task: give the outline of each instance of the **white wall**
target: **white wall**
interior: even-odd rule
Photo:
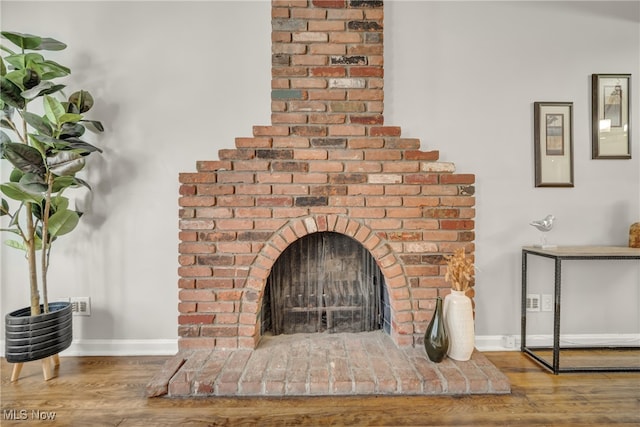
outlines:
[[[460,173],[476,173],[477,198],[477,335],[487,337],[519,334],[520,246],[537,241],[536,231],[527,222],[553,212],[559,219],[549,238],[560,244],[626,244],[629,224],[640,219],[640,161],[638,87],[640,63],[640,2],[420,2],[390,1],[385,6],[385,124],[402,126],[404,136],[421,138],[424,149],[440,149],[442,160],[455,162]],[[195,170],[195,160],[216,159],[218,149],[233,147],[235,137],[251,135],[252,126],[270,123],[270,2],[224,1],[58,2],[2,1],[1,30],[27,32],[54,37],[70,45],[55,58],[73,69],[72,85],[90,90],[98,100],[93,116],[102,120],[108,132],[94,141],[106,150],[91,166],[87,179],[95,183],[91,206],[78,231],[58,242],[51,269],[52,297],[91,296],[93,316],[75,319],[76,348],[79,353],[130,351],[139,353],[170,352],[175,348],[177,317],[178,173]],[[566,266],[567,300],[571,289],[584,288],[587,295],[567,305],[566,314],[583,314],[568,323],[571,333],[639,333],[638,315],[640,268],[629,263]],[[590,160],[589,81],[591,73],[632,73],[632,160]],[[574,101],[575,189],[533,188],[533,101]],[[25,264],[20,255],[4,247],[1,254],[1,313],[26,305]],[[600,290],[622,297],[620,309],[601,305]],[[551,278],[550,266],[540,263],[541,271]],[[590,307],[602,314],[594,319]]]
[[[640,2],[478,2],[393,2],[387,5],[385,20],[385,123],[401,124],[405,135],[420,137],[425,148],[440,149],[442,160],[454,161],[460,173],[476,173],[476,243],[478,272],[476,285],[477,335],[519,334],[521,259],[520,246],[538,242],[538,232],[527,223],[552,212],[558,220],[548,239],[560,245],[627,245],[629,225],[640,220],[640,146],[639,139]],[[639,297],[640,269],[637,262],[626,261],[613,263],[593,262],[564,262],[564,276],[563,333],[640,332]],[[592,73],[632,73],[632,160],[591,160],[590,128],[590,78]],[[534,188],[533,109],[534,101],[568,101],[574,103],[574,188]],[[546,279],[553,280],[552,264],[533,261],[530,267]],[[537,293],[552,291],[533,277],[530,284]],[[618,297],[619,307],[609,302]],[[544,315],[534,314],[532,323]]]

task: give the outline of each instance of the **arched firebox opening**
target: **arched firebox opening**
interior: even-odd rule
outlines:
[[[261,310],[261,334],[328,333],[350,332],[354,333],[382,329],[390,333],[390,312],[389,299],[382,273],[371,254],[357,241],[343,234],[332,232],[318,232],[302,237],[288,247],[276,261],[267,280]]]

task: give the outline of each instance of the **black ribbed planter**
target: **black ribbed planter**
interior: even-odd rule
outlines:
[[[54,302],[49,304],[49,313],[32,316],[29,307],[17,310],[5,316],[5,355],[7,362],[14,363],[28,362],[45,358],[57,354],[70,346],[72,341],[72,305],[68,302]]]

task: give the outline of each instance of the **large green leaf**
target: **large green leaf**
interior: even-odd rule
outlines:
[[[41,91],[39,95],[47,95],[55,93],[59,91],[60,91],[66,87],[66,85],[60,84],[55,84],[49,88],[42,91]]]
[[[73,175],[82,169],[85,164],[84,158],[79,154],[72,151],[61,151],[52,156],[47,158],[47,163],[48,163],[50,172],[60,176]]]
[[[65,123],[76,123],[81,120],[83,116],[79,114],[67,113],[62,114],[58,119],[58,123],[61,125]]]
[[[78,138],[73,137],[69,137],[65,139],[55,138],[46,135],[30,134],[29,135],[34,146],[37,144],[46,145],[49,149],[53,149],[53,154],[50,153],[49,158],[61,151],[73,151],[81,155],[86,155],[95,151],[102,152],[101,149]]]
[[[28,134],[33,144],[34,145],[39,144],[42,146],[46,146],[49,148],[55,147],[58,148],[63,148],[68,146],[68,144],[62,140],[43,134]]]
[[[53,237],[61,236],[70,232],[79,224],[79,215],[74,211],[66,209],[58,209],[55,214],[50,217],[48,223],[48,232]]]
[[[4,77],[20,89],[21,91],[25,90],[23,83],[27,74],[27,70],[23,69],[13,70],[6,74]]]
[[[58,210],[64,210],[68,209],[69,203],[68,199],[65,197],[57,195],[59,196],[52,196],[50,200],[49,209],[49,217],[53,216]],[[33,214],[38,220],[43,221],[43,214],[46,208],[46,200],[44,200],[39,204],[31,204]],[[39,236],[42,236],[42,231],[40,227],[37,231]]]
[[[37,72],[31,69],[26,69],[26,74],[23,80],[23,85],[26,89],[30,89],[34,87],[38,86],[41,80],[40,77]],[[24,95],[24,91],[21,95],[25,98],[29,98],[25,96]]]
[[[64,189],[69,187],[78,185],[78,183],[75,178],[76,177],[70,176],[57,176],[54,180],[52,188],[52,192],[55,193],[59,192]]]
[[[55,211],[68,209],[69,205],[69,199],[63,196],[56,196],[51,199],[51,203],[55,210]]]
[[[45,135],[29,134],[33,146],[44,152],[45,150],[40,148],[46,146],[46,151],[48,153],[48,157],[54,157],[58,152],[72,151],[83,156],[95,151],[102,151],[98,148],[77,138],[69,138],[65,139],[53,138]]]
[[[40,221],[42,221],[46,203],[46,199],[42,199],[41,203],[31,203],[31,205],[32,215]],[[49,215],[50,216],[54,213],[50,211]]]
[[[37,65],[42,79],[43,80],[50,80],[55,78],[67,76],[71,73],[71,70],[67,67],[50,60],[47,60],[42,63]]]
[[[103,153],[101,149],[93,145],[81,140],[77,138],[69,138],[65,140],[69,145],[69,146],[75,150],[80,150],[88,154],[89,153],[97,151]],[[79,153],[82,154],[84,153]]]
[[[16,32],[8,32],[2,31],[1,36],[11,41],[15,45],[24,49],[39,50],[57,51],[65,49],[67,45],[59,41],[49,37],[43,37]]]
[[[100,121],[90,120],[81,120],[81,122],[86,124],[87,129],[88,129],[93,132],[104,132],[104,128],[101,122]]]
[[[10,198],[21,202],[40,203],[44,197],[40,194],[31,192],[24,188],[18,183],[8,182],[10,183],[6,183],[0,184],[0,191]]]
[[[12,32],[2,31],[1,33],[2,37],[7,39],[17,46],[23,49],[35,49],[39,47],[42,42],[42,38],[38,36],[16,32]]]
[[[64,43],[59,41],[52,38],[46,37],[42,37],[41,42],[37,49],[41,50],[54,51],[58,51],[63,50],[68,46]]]
[[[32,127],[40,133],[47,136],[51,136],[52,132],[51,126],[50,126],[48,121],[45,122],[42,117],[35,114],[28,112],[24,112],[24,120]]]
[[[41,176],[31,173],[25,173],[20,179],[19,184],[25,189],[31,192],[36,193],[46,193],[47,189],[46,183]]]
[[[19,182],[22,177],[24,174],[22,171],[16,168],[14,168],[11,173],[10,175],[9,182],[15,182],[15,183]]]
[[[53,82],[45,80],[34,86],[30,89],[26,90],[21,93],[21,96],[27,99],[32,99],[42,95],[55,93],[59,91],[65,87],[65,85],[54,84]]]
[[[26,53],[24,54],[20,54],[10,55],[5,57],[5,61],[10,64],[16,69],[23,69],[30,68],[39,69],[40,65],[45,62],[44,58],[41,54],[37,53]]]
[[[0,76],[0,95],[3,101],[7,104],[15,108],[22,109],[25,107],[26,103],[25,99],[21,95],[22,89],[12,81],[6,76]]]
[[[76,138],[82,136],[85,132],[85,127],[78,123],[66,123],[63,124],[59,138],[65,140],[72,138]]]
[[[13,248],[16,249],[22,250],[26,252],[27,248],[24,242],[20,242],[15,240],[6,240],[4,243],[8,246]]]
[[[46,168],[41,153],[36,149],[25,144],[9,142],[0,144],[0,151],[5,159],[6,159],[17,168],[26,173],[32,173],[43,176],[46,171]]]
[[[94,100],[90,93],[81,89],[80,91],[74,92],[69,98],[69,103],[75,105],[77,109],[80,113],[84,113],[88,111],[92,108],[94,104]]]
[[[45,95],[44,100],[44,105],[45,115],[50,122],[57,125],[60,124],[59,119],[61,116],[65,114],[65,110],[60,101],[51,96]]]
[[[40,135],[34,134],[28,134],[28,136],[30,140],[32,146],[40,152],[43,158],[46,157],[47,150],[46,146],[37,138],[41,136]]]

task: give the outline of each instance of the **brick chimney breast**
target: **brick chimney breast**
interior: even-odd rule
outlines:
[[[383,274],[390,304],[391,336],[398,346],[421,345],[438,296],[446,296],[451,286],[444,281],[445,257],[459,247],[474,255],[475,175],[456,173],[453,162],[440,162],[438,150],[422,151],[420,139],[403,137],[399,126],[384,126],[383,2],[362,0],[272,0],[272,56],[271,125],[254,125],[251,136],[235,138],[235,148],[218,150],[218,160],[196,160],[196,172],[181,172],[179,198],[179,349],[256,348],[261,338],[260,319],[266,281],[277,258],[294,242],[311,233],[332,232],[350,236],[370,252]]]

